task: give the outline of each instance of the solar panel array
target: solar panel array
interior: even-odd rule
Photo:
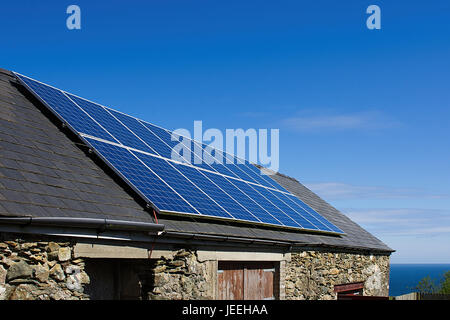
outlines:
[[[233,162],[206,164],[194,151],[184,156],[186,161],[176,161],[172,159],[172,149],[182,141],[187,148],[192,151],[196,148],[205,150],[208,146],[180,136],[178,141],[172,141],[172,132],[131,116],[74,95],[19,74],[15,73],[17,77],[26,88],[42,102],[89,146],[139,194],[161,213],[172,213],[229,220],[331,233],[344,233],[340,229],[319,214],[268,176],[261,174],[259,169],[247,161],[241,164],[231,154],[225,156]]]

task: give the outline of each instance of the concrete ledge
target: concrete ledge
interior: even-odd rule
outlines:
[[[198,250],[197,252],[198,260],[201,261],[215,260],[220,261],[290,261],[290,253],[283,254],[285,253],[261,252],[256,252],[228,251]]]
[[[173,258],[174,251],[169,249],[164,249],[160,248],[152,250],[147,248],[128,246],[101,244],[81,243],[77,243],[74,247],[74,254],[75,258],[79,257],[84,258],[100,258],[123,259],[155,259],[163,257],[170,259]],[[290,261],[291,255],[290,253],[263,252],[250,252],[226,250],[219,250],[197,249],[197,254],[198,260],[202,262],[207,261]]]
[[[149,254],[148,249],[144,248],[133,247],[127,246],[117,246],[109,245],[95,244],[77,243],[74,247],[74,257],[76,258],[80,257],[85,258],[111,258],[134,259],[149,259]]]

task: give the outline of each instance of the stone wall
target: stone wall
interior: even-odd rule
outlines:
[[[161,257],[155,261],[152,269],[153,275],[153,285],[147,295],[148,299],[191,299],[195,300],[202,299],[215,299],[215,287],[217,270],[217,264],[214,264],[214,261],[208,261],[200,262],[195,252],[187,250],[181,249],[166,257]]]
[[[90,279],[86,271],[90,265],[102,268],[98,259],[74,258],[73,251],[75,243],[68,240],[58,238],[34,238],[2,234],[0,238],[0,300],[35,299],[52,300],[73,299],[89,299],[89,287]],[[275,294],[281,299],[336,299],[335,285],[364,281],[364,295],[381,296],[388,296],[389,268],[389,256],[305,251],[300,253],[292,253],[290,260],[280,262],[277,270]],[[132,278],[135,283],[131,291],[123,285],[121,287],[141,299],[163,299],[167,300],[182,299],[214,299],[217,295],[217,259],[199,259],[197,252],[186,249],[168,251],[162,257],[147,259],[111,259],[102,261],[109,266],[120,263],[120,276],[128,285]],[[94,271],[92,285],[113,289],[114,285],[108,286],[102,277],[97,278]]]
[[[291,257],[291,261],[286,263],[284,272],[285,274],[285,281],[284,286],[286,299],[300,299],[298,300],[320,299],[329,300],[338,298],[334,290],[334,286],[337,285],[363,281],[364,285],[363,294],[367,296],[388,296],[389,284],[389,256],[377,255],[366,255],[346,253],[331,253],[312,251],[306,251],[299,253],[292,253]]]
[[[25,239],[3,234],[0,240],[0,300],[71,300],[90,299],[89,295],[85,292],[91,280],[85,270],[85,263],[97,264],[96,259],[73,258],[73,248],[75,243],[68,241],[25,237]],[[133,273],[139,277],[139,282],[141,286],[142,299],[215,299],[215,284],[216,268],[213,261],[199,262],[195,252],[182,249],[160,258],[145,261],[140,260],[131,262]],[[121,276],[125,278],[125,267]],[[110,261],[122,261],[119,259],[113,259]],[[113,297],[115,293],[110,293]]]
[[[25,240],[3,235],[0,241],[0,300],[69,300],[89,299],[83,292],[83,286],[89,282],[89,277],[84,271],[84,261],[81,259],[72,259],[72,250],[73,244],[68,241],[64,242],[42,241],[42,239],[29,239]]]

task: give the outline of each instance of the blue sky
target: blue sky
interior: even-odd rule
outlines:
[[[280,171],[298,179],[397,251],[392,257],[392,263],[450,263],[450,150],[449,146],[450,88],[450,2],[446,1],[198,1],[26,1],[2,3],[0,67],[17,71],[66,90],[165,127],[193,129],[193,120],[202,120],[204,128],[280,128]],[[75,3],[81,7],[81,30],[67,30],[66,25],[66,7]],[[373,3],[381,7],[381,30],[367,30],[365,9]]]

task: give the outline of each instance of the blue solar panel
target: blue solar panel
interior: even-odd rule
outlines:
[[[259,169],[254,165],[253,165],[247,161],[246,163],[247,165],[248,170],[252,171],[262,179],[266,181],[270,187],[274,188],[281,191],[289,193],[286,189],[279,184],[273,179],[269,176],[265,174],[262,174],[260,169]]]
[[[132,117],[116,111],[111,109],[108,109],[109,112],[131,130],[137,135],[149,146],[155,151],[151,152],[166,158],[170,158],[171,154],[171,149],[162,141],[155,135],[144,126],[136,119]]]
[[[232,156],[226,152],[223,152],[224,161],[226,167],[229,171],[233,172],[234,176],[236,176],[243,180],[248,181],[254,183],[260,183],[260,181],[258,181],[258,177],[255,178],[253,172],[248,172],[248,168],[245,168],[246,163],[244,162],[238,162],[238,159]],[[265,184],[265,181],[262,181],[264,186],[270,186]]]
[[[107,128],[108,132],[124,145],[140,150],[147,152],[155,152],[131,131],[128,129],[108,112],[105,108],[99,105],[72,95],[68,93],[68,95],[75,103],[89,114],[93,118],[104,128]]]
[[[72,102],[70,100],[64,93],[59,90],[23,76],[18,75],[21,80],[56,113],[65,121],[77,131],[80,132],[107,140],[116,142],[116,140],[102,128],[82,110]]]
[[[200,168],[214,172],[218,172],[214,165],[215,164],[210,164],[204,160],[203,155],[196,149],[198,145],[192,140],[186,137],[181,136],[172,132],[165,131],[158,128],[154,128],[153,130],[162,134],[161,140],[164,140],[164,137],[167,137],[167,132],[172,138],[172,136],[176,139],[175,144],[181,143],[192,152],[192,164],[196,167]]]
[[[302,212],[302,216],[303,215],[310,221],[316,225],[322,230],[331,231],[331,229],[322,222],[321,219],[316,219],[320,216],[318,213],[311,209],[312,210],[308,210],[306,209],[310,207],[306,205],[301,205],[302,202],[296,201],[297,197],[284,194],[277,195],[298,211]]]
[[[265,210],[269,212],[272,217],[278,221],[278,224],[286,226],[294,227],[299,228],[303,228],[303,225],[298,223],[287,215],[275,205],[271,202],[265,198],[261,196],[261,194],[256,191],[251,185],[245,182],[239,180],[235,180],[229,179],[230,182],[240,190],[253,199],[258,199],[258,204],[262,206]]]
[[[322,230],[330,230],[334,232],[340,233],[344,232],[327,220],[305,203],[297,197],[296,196],[284,194],[285,196],[302,208],[317,220],[321,222],[323,225],[327,226],[327,228]]]
[[[160,138],[165,144],[169,146],[172,151],[181,141],[172,141],[171,133],[170,133],[164,129],[155,126],[143,121],[139,121],[143,125],[156,136]],[[189,152],[188,156],[183,154],[182,156],[186,158],[186,162],[191,163],[193,163],[192,154],[193,153]],[[192,149],[192,143],[187,143],[186,139],[184,142],[189,151],[193,150]],[[168,158],[172,158],[170,154]]]
[[[86,139],[102,157],[112,165],[112,167],[134,186],[151,202],[158,208],[163,208],[168,211],[192,213],[196,210],[191,206],[170,188],[157,176],[140,162],[134,155],[130,153],[127,149],[88,138]]]
[[[202,151],[201,151],[204,156],[203,157],[208,159],[210,167],[211,167],[217,172],[227,176],[238,178],[241,178],[237,175],[232,171],[225,165],[224,164],[215,162],[213,158],[212,160],[208,155],[207,150],[208,146],[202,143],[202,144],[198,142],[194,141],[193,142],[199,149],[200,147]],[[225,161],[224,158],[223,161]]]
[[[318,226],[305,216],[305,214],[299,210],[296,210],[285,203],[275,196],[276,191],[272,192],[268,189],[257,186],[252,187],[257,190],[264,197],[280,209],[288,216],[293,220],[299,224],[303,228],[313,230],[319,230],[320,228]]]
[[[201,171],[195,168],[188,166],[179,164],[175,164],[178,170],[184,174],[187,178],[198,186],[231,214],[235,219],[248,221],[253,222],[257,222],[259,221],[251,212],[246,209],[244,205],[240,204],[236,199],[234,199],[219,187],[214,181],[214,179],[210,179]]]
[[[191,205],[195,207],[200,214],[225,218],[233,218],[224,209],[219,206],[199,188],[198,188],[177,170],[166,160],[156,157],[135,152],[132,152],[149,167],[163,177],[165,182],[169,184],[174,190],[184,198],[188,200]]]
[[[162,212],[190,214],[196,217],[205,216],[231,220],[266,224],[315,231],[342,233],[342,231],[298,198],[291,194],[274,180],[268,176],[262,174],[258,168],[245,160],[243,164],[236,158],[226,153],[222,154],[229,160],[222,163],[206,163],[201,160],[208,146],[174,134],[169,131],[103,106],[41,83],[16,73],[19,80],[53,112],[94,149],[99,156],[123,178],[136,192]],[[183,154],[190,165],[173,162],[172,152],[182,142],[186,145],[188,154]],[[202,156],[195,153],[197,146],[202,150]]]
[[[250,169],[251,164],[247,163],[242,163],[244,164],[237,164],[234,166],[237,170],[241,170],[245,175],[246,176],[248,181],[262,185],[268,187],[273,188],[273,186],[271,185],[261,177],[259,173],[256,173]]]
[[[287,192],[284,188],[270,178],[265,175],[261,174],[260,170],[246,160],[242,160],[242,163],[238,163],[238,159],[225,152],[221,151],[224,164],[218,163],[214,163],[210,164],[216,171],[224,175],[232,177],[236,177],[245,181],[259,184],[270,188],[274,188],[283,191]],[[200,144],[204,154],[208,146],[194,141],[193,143]]]
[[[233,184],[227,179],[221,175],[216,174],[208,172],[204,172],[204,174],[226,193],[238,202],[247,209],[247,211],[251,212],[251,215],[245,215],[247,221],[253,221],[255,216],[259,221],[264,223],[278,225],[282,225],[279,221],[272,216],[268,211],[258,204],[259,199],[253,199],[249,196],[240,190]]]
[[[210,165],[202,161],[201,155],[197,155],[195,152],[194,142],[190,139],[172,133],[166,130],[147,123],[143,121],[139,121],[144,127],[156,137],[157,137],[159,141],[154,141],[155,145],[155,150],[161,150],[165,157],[169,159],[173,159],[172,151],[179,143],[183,143],[186,147],[189,152],[190,157],[186,157],[182,154],[180,155],[184,157],[181,162],[189,163],[197,167],[215,172],[218,171],[214,165]],[[172,140],[172,136],[178,139],[179,140]]]

